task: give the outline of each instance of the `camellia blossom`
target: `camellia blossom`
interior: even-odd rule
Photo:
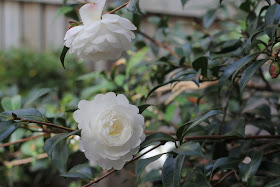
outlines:
[[[83,25],[73,27],[67,31],[64,39],[65,41],[65,46],[69,48],[69,53],[76,53],[78,57],[88,60],[92,60],[96,61],[114,59],[120,57],[122,52],[129,49],[131,40],[135,38],[134,33],[130,30],[136,30],[135,25],[128,20],[117,15],[113,14],[106,14],[102,15],[102,11],[104,7],[106,0],[95,0],[81,7],[79,11],[80,15]]]
[[[118,170],[122,169],[125,163],[133,158],[133,157],[139,150],[140,145],[145,138],[144,129],[145,129],[143,116],[139,113],[139,109],[135,105],[131,105],[126,97],[121,94],[117,95],[112,92],[110,92],[104,95],[99,93],[92,101],[87,101],[83,100],[79,102],[78,107],[79,109],[74,112],[74,118],[78,125],[79,129],[82,129],[81,134],[80,146],[91,163],[95,163],[105,169],[109,169],[113,168]]]

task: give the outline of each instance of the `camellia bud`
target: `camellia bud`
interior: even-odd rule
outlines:
[[[273,61],[270,66],[269,68],[269,72],[272,78],[277,78],[280,73],[280,67],[279,62],[275,61]]]

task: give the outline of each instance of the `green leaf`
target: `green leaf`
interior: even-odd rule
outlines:
[[[24,108],[30,107],[36,100],[50,92],[51,92],[51,89],[49,88],[41,88],[43,89],[33,90],[31,91],[28,96],[26,100],[25,99]]]
[[[151,135],[147,136],[147,138],[142,142],[140,146],[140,150],[146,147],[155,142],[166,142],[170,141],[175,142],[176,140],[171,136],[167,134],[160,132],[156,132],[158,133],[155,133]]]
[[[177,138],[181,141],[188,131],[200,124],[200,123],[204,121],[210,117],[214,116],[215,115],[222,114],[222,112],[218,110],[212,110],[202,116],[200,116],[192,120],[179,128],[176,133]]]
[[[278,26],[276,25],[268,25],[266,26],[265,26],[264,30],[265,34],[267,34],[271,40],[273,40],[275,35],[276,30]]]
[[[244,71],[240,80],[240,92],[242,92],[246,85],[255,73],[267,60],[268,59],[264,59],[256,61],[252,64]]]
[[[73,167],[65,174],[61,175],[61,176],[65,177],[74,178],[79,178],[92,180],[93,178],[93,174],[91,169],[89,165],[87,163],[85,164],[80,164]]]
[[[256,151],[252,152],[249,153],[248,156],[251,160],[251,162],[247,164],[240,162],[238,166],[239,172],[241,176],[243,182],[247,182],[250,178],[254,176],[258,169],[261,163],[263,154],[263,152],[262,150],[257,152]]]
[[[197,142],[188,142],[181,145],[181,146],[174,150],[173,151],[173,152],[187,156],[199,156],[205,158],[205,157],[202,152],[200,144]]]
[[[167,85],[171,83],[180,81],[180,79],[173,79],[167,82],[162,84],[155,87],[151,90],[150,91],[147,96],[146,98],[148,98],[154,91],[163,86]]]
[[[12,119],[12,114],[16,114],[18,118],[19,117],[26,119],[40,121],[46,121],[45,117],[37,110],[33,108],[28,108],[30,109],[24,109],[8,111],[0,113],[0,121],[7,121]]]
[[[21,123],[12,121],[2,121],[4,122],[0,122],[0,141],[1,141],[7,137],[11,134],[19,127]]]
[[[226,136],[234,136],[241,137],[245,138],[246,137],[245,132],[245,126],[246,124],[244,120],[240,120],[231,131],[226,133],[226,134],[223,135]]]
[[[161,175],[160,170],[156,169],[155,169],[153,170],[152,170],[142,177],[141,180],[142,184],[144,182],[152,182],[161,181]]]
[[[159,159],[163,154],[161,154],[148,158],[144,159],[140,159],[137,164],[136,171],[137,180],[139,180],[139,179],[141,175],[141,174],[145,168],[146,166],[155,161]]]
[[[182,155],[180,154],[176,156],[176,160],[174,172],[173,179],[173,186],[175,187],[180,186],[180,182],[182,174],[182,170],[185,159],[185,155]]]
[[[280,164],[275,162],[269,161],[262,161],[261,166],[260,164],[260,169],[259,169],[261,172],[265,172],[268,176],[273,176],[280,177]]]
[[[206,29],[210,27],[215,20],[216,18],[216,9],[211,9],[213,10],[209,10],[203,17],[203,25],[205,29],[206,27]]]
[[[20,95],[16,95],[16,96],[9,98],[11,97],[5,97],[1,100],[1,104],[4,110],[7,111],[12,110],[16,110],[21,108],[21,97]]]
[[[125,64],[127,65],[126,70],[126,76],[128,77],[131,73],[134,67],[135,68],[138,64],[139,66],[139,63],[143,61],[143,60],[146,56],[148,52],[150,49],[148,47],[144,47],[131,57],[130,60]]]
[[[265,18],[265,24],[268,25],[278,25],[280,20],[280,5],[276,3],[275,4],[269,7],[266,13]]]
[[[208,60],[208,58],[206,57],[199,57],[199,58],[195,60],[192,64],[193,68],[197,71],[199,71],[201,68],[201,75],[204,75],[202,76],[207,77]]]
[[[275,179],[277,180],[274,180],[266,185],[265,187],[279,187],[280,185],[280,179]]]
[[[166,160],[163,166],[162,171],[162,178],[163,186],[166,187],[175,187],[180,186],[180,182],[181,176],[182,168],[185,158],[185,156],[183,155],[177,155],[175,158],[174,155],[169,155]]]
[[[254,58],[258,55],[260,54],[258,53],[254,53],[256,54],[252,54],[244,57],[233,63],[227,67],[221,76],[219,80],[218,86],[219,84],[219,91],[220,89],[223,85],[224,85],[225,81],[229,79],[230,75],[231,77],[234,72],[239,72],[240,69],[248,63]]]
[[[66,140],[65,140],[57,143],[52,152],[51,162],[61,173],[65,173],[66,172],[66,168],[69,154],[68,145],[66,142]]]
[[[271,0],[266,0],[266,1],[270,6],[271,4]]]
[[[62,64],[64,69],[65,69],[64,62],[67,51],[68,53],[69,48],[65,46],[64,47],[62,51],[60,56],[60,60]]]
[[[141,114],[150,106],[155,106],[151,104],[143,104],[145,105],[138,106],[139,110],[139,114]]]
[[[81,130],[78,130],[74,131],[70,133],[62,133],[54,136],[46,140],[45,144],[44,145],[44,149],[48,155],[51,160],[53,155],[54,154],[52,154],[54,150],[58,143],[64,139],[68,138],[69,136],[77,134],[81,132]]]
[[[238,164],[240,161],[241,160],[237,158],[227,157],[223,157],[218,159],[217,159],[214,164],[212,168],[211,175],[212,177],[213,175],[213,174],[216,170],[216,172],[220,170],[229,169],[233,169],[237,168]]]
[[[60,7],[57,12],[56,17],[56,18],[60,16],[70,12],[73,11],[74,8],[70,6],[62,6],[64,7]]]
[[[139,0],[130,0],[130,4],[129,2],[127,10],[133,13],[133,14],[142,15],[143,13],[141,11],[139,4]]]
[[[190,0],[181,0],[181,2],[184,9],[185,4]]]
[[[190,173],[186,179],[183,185],[183,187],[211,187],[210,183],[209,182],[205,177],[205,176],[200,173],[201,172],[195,171],[194,172],[190,172]]]

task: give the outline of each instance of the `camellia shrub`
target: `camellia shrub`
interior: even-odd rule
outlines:
[[[278,76],[280,72],[279,63],[279,38],[280,8],[279,1],[219,1],[217,8],[208,10],[202,19],[191,24],[183,21],[170,22],[168,16],[151,16],[147,20],[157,28],[155,36],[145,32],[141,25],[144,17],[138,0],[132,0],[107,12],[103,10],[106,0],[91,0],[85,3],[69,5],[66,0],[59,12],[71,18],[69,30],[65,33],[65,42],[60,58],[63,68],[72,69],[69,65],[76,62],[65,59],[67,52],[74,54],[90,63],[105,63],[109,60],[116,60],[108,72],[93,72],[81,75],[76,79],[79,90],[73,87],[73,91],[60,93],[60,97],[54,97],[54,93],[39,94],[42,90],[33,93],[26,99],[21,100],[21,96],[5,97],[1,100],[3,111],[0,115],[0,154],[3,165],[1,169],[5,177],[3,184],[12,186],[21,184],[61,186],[89,186],[104,180],[112,174],[124,172],[131,175],[132,184],[140,186],[163,186],[167,187],[192,186],[280,186],[280,135],[279,112],[280,108]],[[189,34],[183,30],[186,24],[192,25],[193,33]],[[118,185],[127,185],[120,176]],[[10,173],[25,176],[25,181]],[[187,0],[182,0],[182,6],[188,6]],[[14,167],[21,168],[18,173],[14,171]],[[34,93],[41,99],[31,98]],[[235,13],[229,15],[229,9]],[[30,180],[34,175],[36,180]]]

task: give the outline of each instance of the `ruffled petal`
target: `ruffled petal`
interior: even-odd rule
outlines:
[[[101,16],[104,6],[106,2],[106,0],[97,0],[92,3],[90,3],[83,5],[80,9],[80,13],[81,19],[84,24],[84,25],[88,26],[96,22],[101,20]]]

